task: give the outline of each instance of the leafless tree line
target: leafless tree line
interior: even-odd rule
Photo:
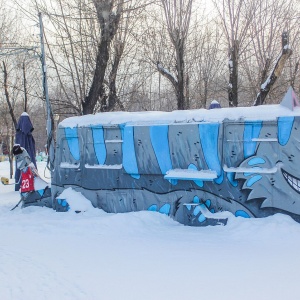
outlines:
[[[299,66],[299,50],[300,8],[297,0],[211,0],[209,5],[203,0],[51,0],[31,0],[30,5],[26,8],[15,5],[17,18],[5,12],[5,2],[1,7],[0,41],[1,53],[7,48],[15,46],[28,48],[38,46],[37,28],[30,25],[38,22],[37,13],[42,12],[44,22],[50,99],[54,110],[61,118],[72,115],[78,115],[116,110],[164,110],[206,108],[212,99],[216,99],[224,106],[249,106],[255,104],[260,93],[260,103],[278,103],[289,86],[293,86],[296,92],[300,93]],[[25,52],[9,56],[1,56],[0,73],[0,83],[3,89],[1,96],[1,109],[9,110],[8,100],[16,117],[26,108],[28,112],[43,111],[43,97],[39,62],[33,58],[38,49]],[[281,43],[284,35],[286,44]],[[277,75],[272,77],[274,70]]]
[[[53,69],[52,92],[52,99],[58,110],[75,114],[83,114],[116,110],[165,110],[199,108],[206,107],[209,101],[216,98],[225,106],[253,105],[259,92],[270,74],[282,49],[282,34],[288,34],[289,55],[285,57],[285,64],[280,63],[282,70],[266,93],[263,102],[278,102],[289,85],[293,85],[296,91],[300,89],[297,78],[299,54],[299,5],[293,0],[286,1],[268,0],[214,0],[210,7],[204,7],[204,2],[193,0],[161,0],[151,1],[137,0],[119,1],[105,0],[77,0],[67,1],[63,0],[47,1],[35,2],[35,9],[42,12],[49,22],[46,32],[49,64]]]

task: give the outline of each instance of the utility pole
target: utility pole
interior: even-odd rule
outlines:
[[[27,94],[26,76],[26,72],[25,63],[23,60],[23,78],[24,94],[24,112],[27,112],[27,105],[28,101]]]
[[[51,172],[54,168],[54,156],[55,158],[54,145],[53,134],[54,122],[53,115],[49,98],[48,90],[47,75],[47,69],[45,59],[45,52],[44,41],[43,28],[42,15],[43,14],[39,13],[40,36],[41,50],[41,61],[42,65],[43,83],[43,87],[44,95],[46,102],[47,120],[47,124],[46,128],[47,132],[47,140],[48,162],[48,168],[49,168]]]

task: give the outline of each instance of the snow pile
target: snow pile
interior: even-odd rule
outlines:
[[[89,210],[94,208],[89,200],[84,197],[80,192],[77,192],[70,187],[66,189],[55,199],[62,199],[66,200],[70,207],[69,211],[78,212],[85,212]]]
[[[299,258],[300,238],[300,225],[288,216],[280,214],[261,219],[246,219],[229,215],[227,226],[190,227],[185,226],[158,212],[146,211],[117,214],[109,214],[100,209],[90,209],[85,213],[59,213],[49,208],[35,207],[20,208],[10,211],[19,199],[19,193],[14,191],[14,185],[5,186],[0,183],[0,300],[54,300],[94,300],[98,299],[113,300],[127,299],[132,300],[180,300],[185,299],[194,300],[205,299],[209,300],[298,299],[300,294],[299,277],[300,262]],[[65,194],[69,201],[77,201],[82,195],[71,189],[66,189]],[[0,162],[0,176],[9,175],[9,162]],[[46,162],[38,162],[39,172],[42,176]],[[219,213],[224,217],[225,213]]]

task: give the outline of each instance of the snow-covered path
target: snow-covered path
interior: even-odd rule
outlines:
[[[12,186],[0,185],[0,300],[85,299],[90,300],[103,299],[150,300],[163,299],[257,299],[297,299],[300,292],[298,277],[300,266],[299,254],[300,242],[300,225],[287,216],[277,215],[264,219],[254,219],[230,218],[227,226],[208,227],[204,228],[186,227],[161,214],[153,212],[142,212],[122,214],[108,214],[98,209],[92,209],[84,213],[57,213],[50,209],[34,207],[9,211],[18,202],[19,196]],[[9,165],[4,161],[0,166],[0,176],[7,175]],[[44,163],[39,163],[39,172],[43,174]]]

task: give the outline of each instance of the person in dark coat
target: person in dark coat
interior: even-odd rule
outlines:
[[[35,165],[33,166],[37,167],[36,162],[36,154],[35,141],[33,137],[32,132],[34,129],[28,114],[24,111],[21,115],[17,125],[16,132],[15,140],[15,144],[18,144],[26,150],[29,155],[31,162]],[[15,191],[18,191],[20,187],[19,181],[20,177],[20,171],[17,167],[16,169],[15,176]]]

